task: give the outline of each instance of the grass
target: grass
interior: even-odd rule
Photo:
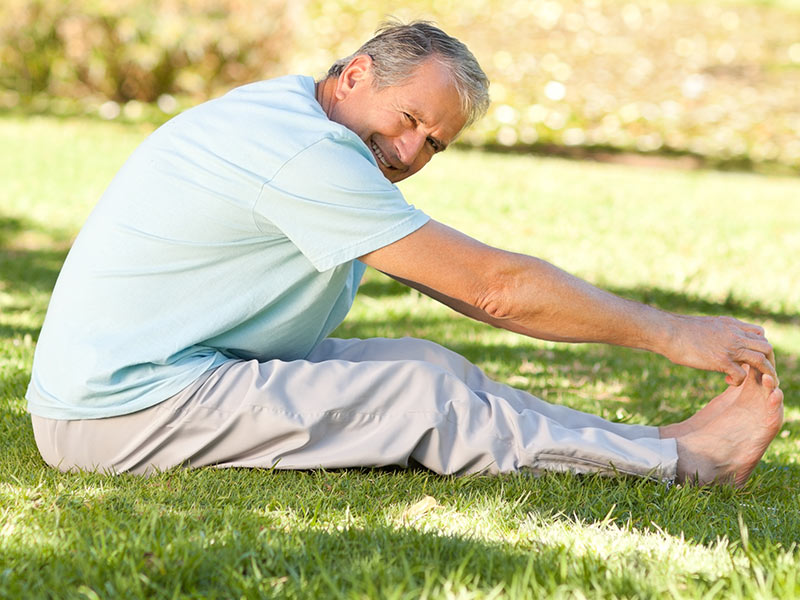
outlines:
[[[168,471],[149,478],[56,473],[44,466],[35,448],[23,400],[35,343],[53,283],[70,242],[98,195],[148,129],[94,121],[0,118],[0,144],[8,150],[0,166],[0,448],[0,597],[131,598],[292,598],[481,598],[566,597],[793,598],[800,595],[799,447],[800,265],[800,181],[743,174],[657,170],[451,150],[404,187],[410,200],[433,216],[491,243],[540,256],[619,293],[683,312],[732,315],[765,324],[776,347],[786,402],[786,424],[744,490],[668,487],[643,480],[562,475],[448,478],[417,470],[357,470],[298,472],[231,470]],[[408,335],[435,339],[465,354],[494,376],[542,396],[618,420],[659,424],[683,417],[723,386],[720,375],[691,371],[645,353],[592,345],[571,346],[529,340],[472,323],[372,272],[339,336]],[[436,502],[418,505],[428,495]]]

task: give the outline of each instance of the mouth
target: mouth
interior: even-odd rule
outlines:
[[[374,154],[378,161],[384,168],[388,169],[397,170],[388,161],[382,151],[377,145],[374,141],[370,140],[370,146]]]

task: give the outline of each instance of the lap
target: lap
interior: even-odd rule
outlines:
[[[328,338],[322,341],[306,358],[309,362],[318,363],[329,360],[342,360],[350,362],[366,362],[403,361],[407,360],[427,363],[444,369],[456,375],[462,375],[476,368],[472,363],[459,354],[435,342],[418,338],[404,337],[402,338],[370,338],[364,339],[352,338],[348,339]]]

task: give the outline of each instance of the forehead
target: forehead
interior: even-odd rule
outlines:
[[[433,58],[418,66],[406,81],[399,85],[393,87],[395,98],[401,105],[400,109],[409,111],[426,126],[441,128],[447,132],[447,142],[458,134],[465,122],[460,97],[454,84],[449,68]]]

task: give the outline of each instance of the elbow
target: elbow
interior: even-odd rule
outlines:
[[[491,278],[478,295],[475,306],[492,318],[498,320],[512,320],[518,316],[518,308],[519,286],[515,281],[515,277],[506,274]]]

